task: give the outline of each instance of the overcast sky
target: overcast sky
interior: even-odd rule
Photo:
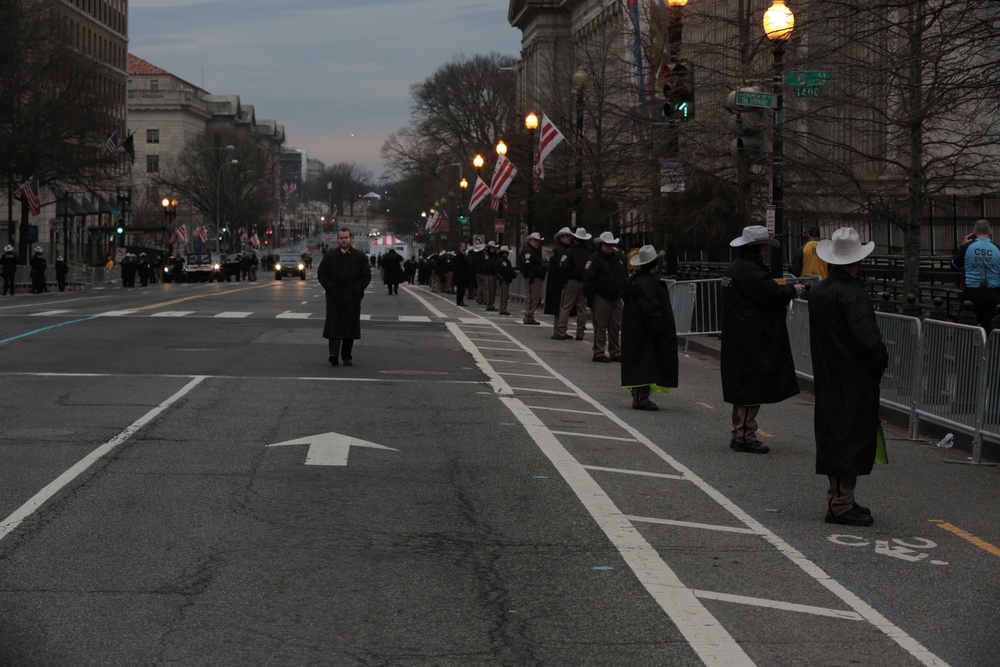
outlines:
[[[409,123],[410,86],[427,78],[441,65],[459,55],[495,52],[517,56],[520,49],[520,32],[507,24],[507,0],[130,0],[129,52],[215,94],[237,94],[243,104],[253,104],[258,119],[274,119],[286,128],[286,145],[302,149],[326,163],[355,162],[381,174],[380,148],[387,135]]]

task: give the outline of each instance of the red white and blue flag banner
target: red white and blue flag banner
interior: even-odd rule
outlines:
[[[507,208],[509,204],[509,200],[508,196],[505,192],[502,197],[494,197],[491,202],[491,208],[496,211],[499,211],[502,203],[504,208]]]
[[[290,197],[293,193],[297,191],[297,184],[294,182],[287,182],[282,185],[282,190],[286,197]]]
[[[468,209],[470,212],[475,209],[477,205],[483,201],[490,192],[490,190],[486,183],[478,175],[476,181],[473,191],[471,200]]]
[[[204,225],[196,227],[193,231],[193,237],[200,240],[204,243],[207,243],[208,239],[208,234],[206,229]]]
[[[250,238],[249,240],[253,247],[259,247],[260,243],[258,235],[255,232]]]
[[[107,151],[110,155],[115,155],[118,151],[118,136],[117,131],[114,131],[109,138],[105,141],[105,147]]]
[[[436,211],[428,220],[426,226],[426,230],[432,232],[440,232],[446,229],[448,222],[448,217],[446,212],[442,211]]]
[[[494,197],[502,197],[518,171],[511,161],[503,155],[498,155],[498,159],[495,168],[490,188]]]
[[[241,227],[239,230],[239,234],[240,238],[244,241],[248,240],[248,234],[245,228]]]
[[[544,179],[544,160],[565,137],[544,113],[540,125],[539,142],[537,158],[534,168],[534,175],[537,180]],[[536,182],[536,186],[541,185]]]
[[[186,227],[183,225],[177,224],[179,225],[175,225],[174,232],[176,238],[178,242],[185,243],[187,242],[187,234]]]
[[[24,199],[27,203],[32,215],[36,216],[40,214],[40,200],[39,183],[36,178],[32,177],[22,184],[20,190]]]

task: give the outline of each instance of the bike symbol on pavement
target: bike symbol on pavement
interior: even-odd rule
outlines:
[[[876,540],[874,550],[876,554],[888,556],[909,562],[919,562],[929,558],[930,554],[921,551],[935,548],[938,544],[925,538],[913,537],[910,542],[899,539],[892,539],[892,544],[887,540]],[[872,543],[866,538],[852,535],[840,534],[829,535],[828,540],[838,545],[852,547],[866,547]],[[948,565],[947,561],[935,560],[929,560],[928,562],[935,565]]]

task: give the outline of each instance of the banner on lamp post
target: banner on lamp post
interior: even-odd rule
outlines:
[[[505,232],[505,222],[504,218],[495,218],[495,233],[501,234]]]

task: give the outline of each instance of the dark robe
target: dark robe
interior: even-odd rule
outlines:
[[[337,340],[360,339],[360,329],[361,302],[364,296],[365,289],[371,281],[371,266],[363,252],[352,247],[347,255],[338,246],[325,254],[317,270],[317,279],[325,290],[326,302],[326,319],[323,332],[324,338]]]
[[[647,385],[656,385],[660,387],[678,387],[678,355],[676,329],[667,286],[651,273],[642,271],[628,279],[623,297],[623,306],[621,336],[622,357],[621,368],[621,385],[628,388]]]
[[[786,306],[796,294],[793,285],[780,285],[776,283],[759,257],[741,256],[729,266],[723,279],[723,319],[721,341],[721,373],[724,401],[736,405],[745,406],[778,403],[799,393],[786,323]]]
[[[383,279],[383,283],[387,285],[398,285],[406,280],[404,271],[402,267],[402,257],[391,249],[382,259]]]
[[[556,315],[559,313],[561,306],[561,296],[564,283],[564,278],[561,274],[560,267],[561,259],[570,246],[557,241],[552,257],[549,261],[548,279],[545,287],[544,302],[544,313]]]
[[[874,307],[862,283],[838,267],[832,266],[829,276],[811,290],[809,302],[810,339],[815,389],[815,405],[816,473],[837,476],[869,475],[873,467],[879,418],[880,383],[882,375],[888,364],[888,354],[877,325]]]

